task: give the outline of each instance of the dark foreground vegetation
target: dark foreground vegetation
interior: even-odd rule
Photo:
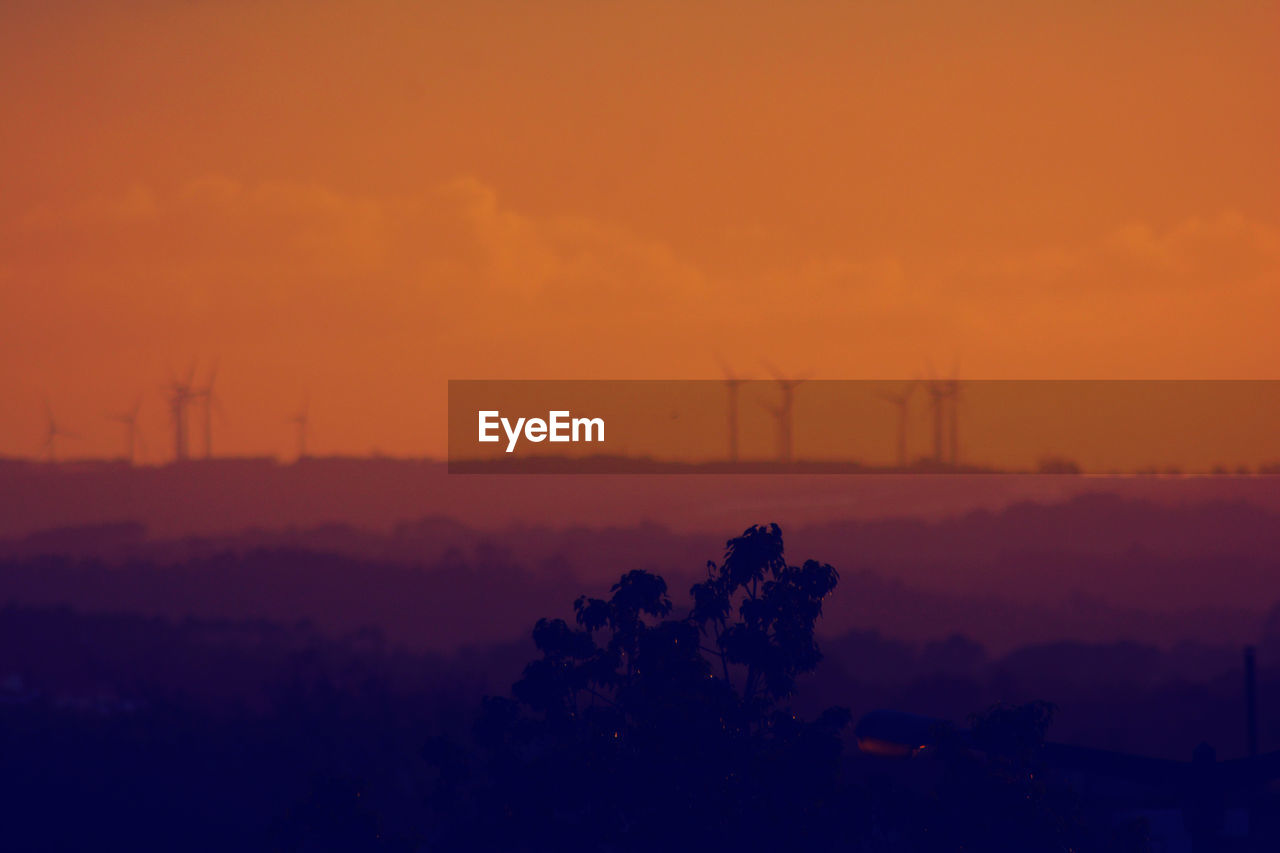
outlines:
[[[822,658],[813,633],[825,598],[839,583],[834,568],[811,560],[799,566],[786,563],[780,529],[753,527],[729,542],[722,564],[709,564],[707,578],[693,586],[687,612],[677,616],[664,579],[638,570],[622,575],[608,599],[578,598],[574,624],[544,618],[533,630],[540,657],[527,666],[510,699],[489,698],[470,740],[436,739],[425,752],[440,771],[435,792],[437,842],[450,849],[608,850],[697,849],[782,850],[900,849],[905,850],[1144,850],[1140,826],[1118,832],[1104,819],[1094,819],[1070,791],[1036,779],[1035,755],[1049,723],[1050,707],[1036,704],[989,713],[964,743],[939,731],[939,781],[928,790],[918,792],[856,781],[845,768],[842,734],[851,721],[848,708],[830,707],[808,721],[789,705],[799,677],[814,670]]]
[[[0,611],[0,791],[9,849],[475,850],[788,849],[847,850],[1143,850],[1149,826],[1142,808],[1155,803],[1207,839],[1223,835],[1228,791],[1197,792],[1197,777],[1171,760],[1156,768],[1171,781],[1155,793],[1119,799],[1064,765],[1056,739],[1183,760],[1207,737],[1229,758],[1243,751],[1238,650],[1196,646],[1167,650],[1138,645],[1041,644],[998,657],[962,637],[915,645],[856,631],[820,641],[816,631],[828,601],[860,592],[822,562],[787,563],[779,529],[767,526],[737,536],[684,596],[652,571],[627,570],[603,598],[579,597],[571,610],[539,621],[526,641],[435,653],[406,650],[372,629],[332,635],[306,623],[185,619],[14,605]],[[959,727],[929,723],[913,759],[861,753],[853,723],[878,706],[961,720]],[[1253,837],[1263,832],[1268,806],[1260,783],[1252,799]],[[1261,708],[1280,708],[1280,696],[1263,666]],[[1274,714],[1263,712],[1262,743],[1275,743]],[[1275,660],[1280,644],[1263,637],[1259,660]],[[1085,755],[1110,774],[1114,759]]]

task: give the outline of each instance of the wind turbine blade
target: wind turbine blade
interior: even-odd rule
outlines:
[[[723,358],[717,355],[716,360],[725,379],[731,382],[735,382],[740,381],[739,378]]]

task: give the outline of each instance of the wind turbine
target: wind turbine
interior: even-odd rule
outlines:
[[[946,398],[948,434],[948,463],[953,467],[959,465],[959,406],[962,389],[962,385],[959,379],[960,371],[960,365],[958,355],[953,362],[950,378],[940,381]]]
[[[721,363],[721,367],[725,377],[722,381],[726,387],[728,398],[728,441],[730,461],[735,463],[739,461],[739,393],[740,387],[745,380],[736,376],[725,364]]]
[[[219,364],[215,361],[210,369],[207,379],[203,387],[190,390],[192,401],[198,400],[201,406],[204,445],[203,454],[205,459],[212,459],[213,452],[212,448],[213,414],[215,408],[221,418],[223,412],[220,401],[214,391],[214,387]]]
[[[943,444],[944,423],[946,412],[946,401],[950,390],[947,382],[933,378],[933,372],[930,368],[929,377],[924,386],[930,397],[930,403],[932,419],[933,443],[933,461],[939,464],[943,462],[944,453]]]
[[[132,408],[122,413],[107,416],[109,419],[125,426],[126,440],[126,447],[124,457],[130,465],[135,464],[137,448],[141,440],[137,426],[137,419],[142,401],[141,395],[136,400]]]
[[[898,393],[880,392],[877,396],[897,407],[899,416],[897,437],[898,459],[899,468],[905,469],[908,465],[907,428],[910,402],[913,396],[918,383],[914,380],[907,383],[904,389]]]
[[[780,461],[791,462],[793,457],[793,410],[795,389],[808,378],[791,379],[783,377],[773,366],[765,365],[775,378],[781,394],[781,403],[773,407],[766,407],[778,420],[778,457]]]
[[[951,379],[947,380],[947,389],[949,408],[949,461],[952,466],[959,466],[959,409],[962,387],[958,374],[958,367]]]
[[[951,378],[937,379],[931,367],[926,387],[930,395],[933,420],[934,444],[934,461],[938,463],[946,462],[955,467],[959,462],[959,404],[962,388],[959,378],[959,364],[958,359],[953,365]],[[944,458],[944,423],[946,430],[946,445]]]
[[[299,410],[288,420],[297,427],[297,439],[298,451],[297,458],[301,459],[307,457],[307,442],[309,427],[309,399],[305,396]]]
[[[193,360],[185,379],[181,381],[172,376],[168,385],[165,389],[170,412],[170,417],[174,432],[174,461],[185,461],[188,457],[188,407],[197,396],[192,387],[196,365]]]
[[[79,436],[62,428],[57,422],[50,404],[46,398],[45,403],[46,424],[45,439],[42,448],[46,455],[47,460],[51,463],[56,461],[56,443],[58,438],[78,438]]]

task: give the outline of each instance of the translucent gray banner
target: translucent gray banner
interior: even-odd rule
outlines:
[[[1280,472],[1280,381],[1018,381],[931,379],[910,381],[757,380],[707,381],[466,380],[449,382],[449,470],[453,473],[749,473],[934,474],[1022,473],[1134,475],[1266,475]]]

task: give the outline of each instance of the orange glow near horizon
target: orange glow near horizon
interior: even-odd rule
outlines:
[[[59,446],[67,456],[118,454],[123,430],[106,418],[140,396],[149,460],[169,456],[169,428],[159,386],[198,359],[198,377],[216,361],[224,418],[214,421],[217,453],[288,455],[295,443],[290,415],[309,398],[314,453],[443,454],[447,378],[717,378],[722,363],[761,378],[767,364],[824,378],[903,378],[958,362],[968,378],[1280,378],[1280,50],[1280,8],[1262,3],[1121,2],[1056,9],[1034,3],[652,2],[426,3],[354,2],[48,4],[14,0],[0,8],[0,456],[38,454],[47,397],[63,427],[82,436]]]

